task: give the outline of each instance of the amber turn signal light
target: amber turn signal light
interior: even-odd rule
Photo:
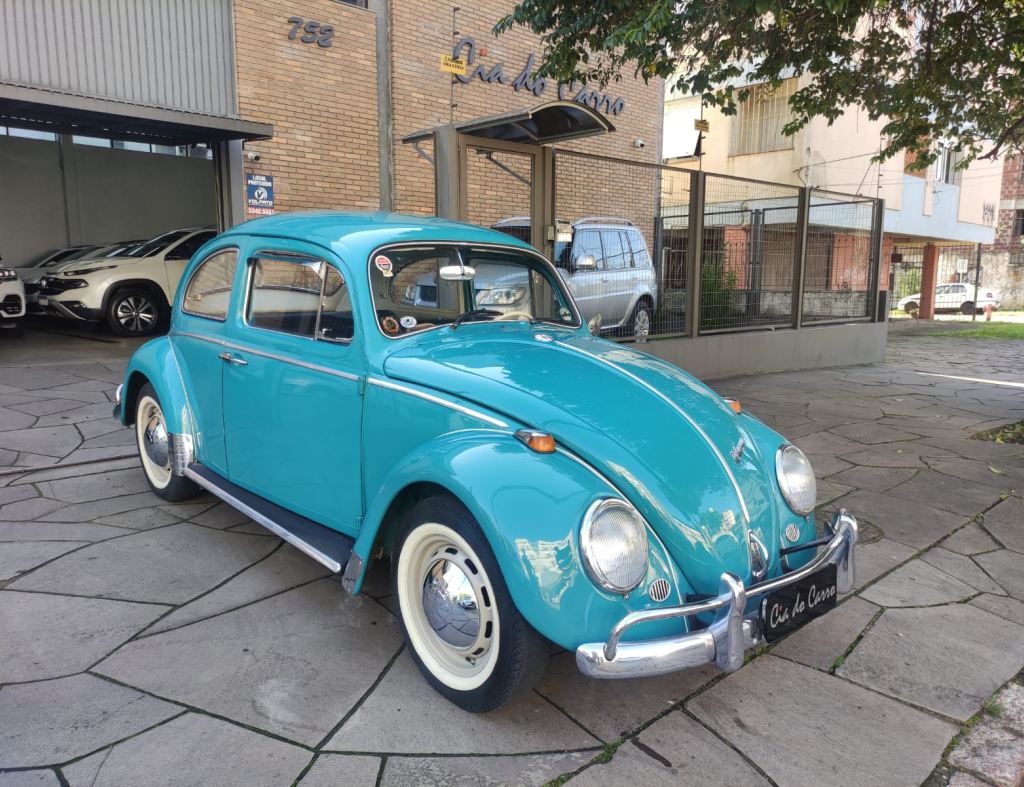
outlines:
[[[520,430],[515,433],[515,437],[522,442],[533,451],[539,453],[547,454],[555,452],[556,448],[556,442],[552,435],[543,432],[531,430]]]
[[[737,414],[742,414],[742,408],[740,403],[738,400],[730,398],[725,398],[725,401],[730,408]]]

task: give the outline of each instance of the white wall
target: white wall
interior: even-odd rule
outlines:
[[[0,136],[0,254],[5,265],[21,266],[43,251],[64,246],[90,243],[101,244],[152,236],[177,227],[216,223],[217,217],[214,165],[211,160],[68,144],[64,146],[63,171],[61,165],[61,145],[56,142]]]

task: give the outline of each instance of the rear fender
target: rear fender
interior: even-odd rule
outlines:
[[[420,483],[442,488],[460,500],[475,518],[488,540],[514,602],[525,618],[545,637],[570,650],[583,642],[606,639],[612,626],[626,614],[637,609],[681,604],[689,588],[655,535],[650,531],[650,567],[640,586],[626,597],[601,591],[591,582],[582,565],[578,541],[579,525],[588,506],[599,498],[620,496],[593,470],[565,453],[541,455],[530,451],[510,434],[487,430],[467,430],[446,435],[418,448],[395,466],[370,504],[354,550],[366,567],[377,543],[400,514],[392,505],[404,490]],[[645,638],[681,631],[680,621],[648,624],[630,635]],[[666,578],[672,589],[668,598],[658,605],[647,596],[646,589],[657,578]],[[364,575],[360,570],[352,592],[358,592]]]
[[[147,381],[153,386],[161,403],[168,432],[175,434],[193,434],[194,422],[185,392],[181,375],[169,337],[164,336],[151,340],[137,349],[130,360],[125,372],[121,412],[121,422],[127,425],[133,424],[139,392]]]

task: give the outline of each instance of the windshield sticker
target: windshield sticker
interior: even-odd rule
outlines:
[[[384,255],[379,255],[375,258],[374,263],[383,276],[387,278],[393,277],[394,273],[393,268],[393,264],[390,258]]]
[[[381,320],[381,325],[383,332],[389,336],[399,335],[400,327],[398,320],[392,315],[386,315]]]
[[[417,324],[417,320],[414,316],[410,315],[405,315],[400,318],[400,323],[402,327],[408,330],[414,328]]]

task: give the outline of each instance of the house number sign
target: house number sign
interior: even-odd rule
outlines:
[[[331,47],[335,29],[332,25],[313,20],[307,20],[293,15],[286,20],[291,27],[288,36],[289,41],[297,39],[306,44],[316,44],[320,47],[324,48]]]

